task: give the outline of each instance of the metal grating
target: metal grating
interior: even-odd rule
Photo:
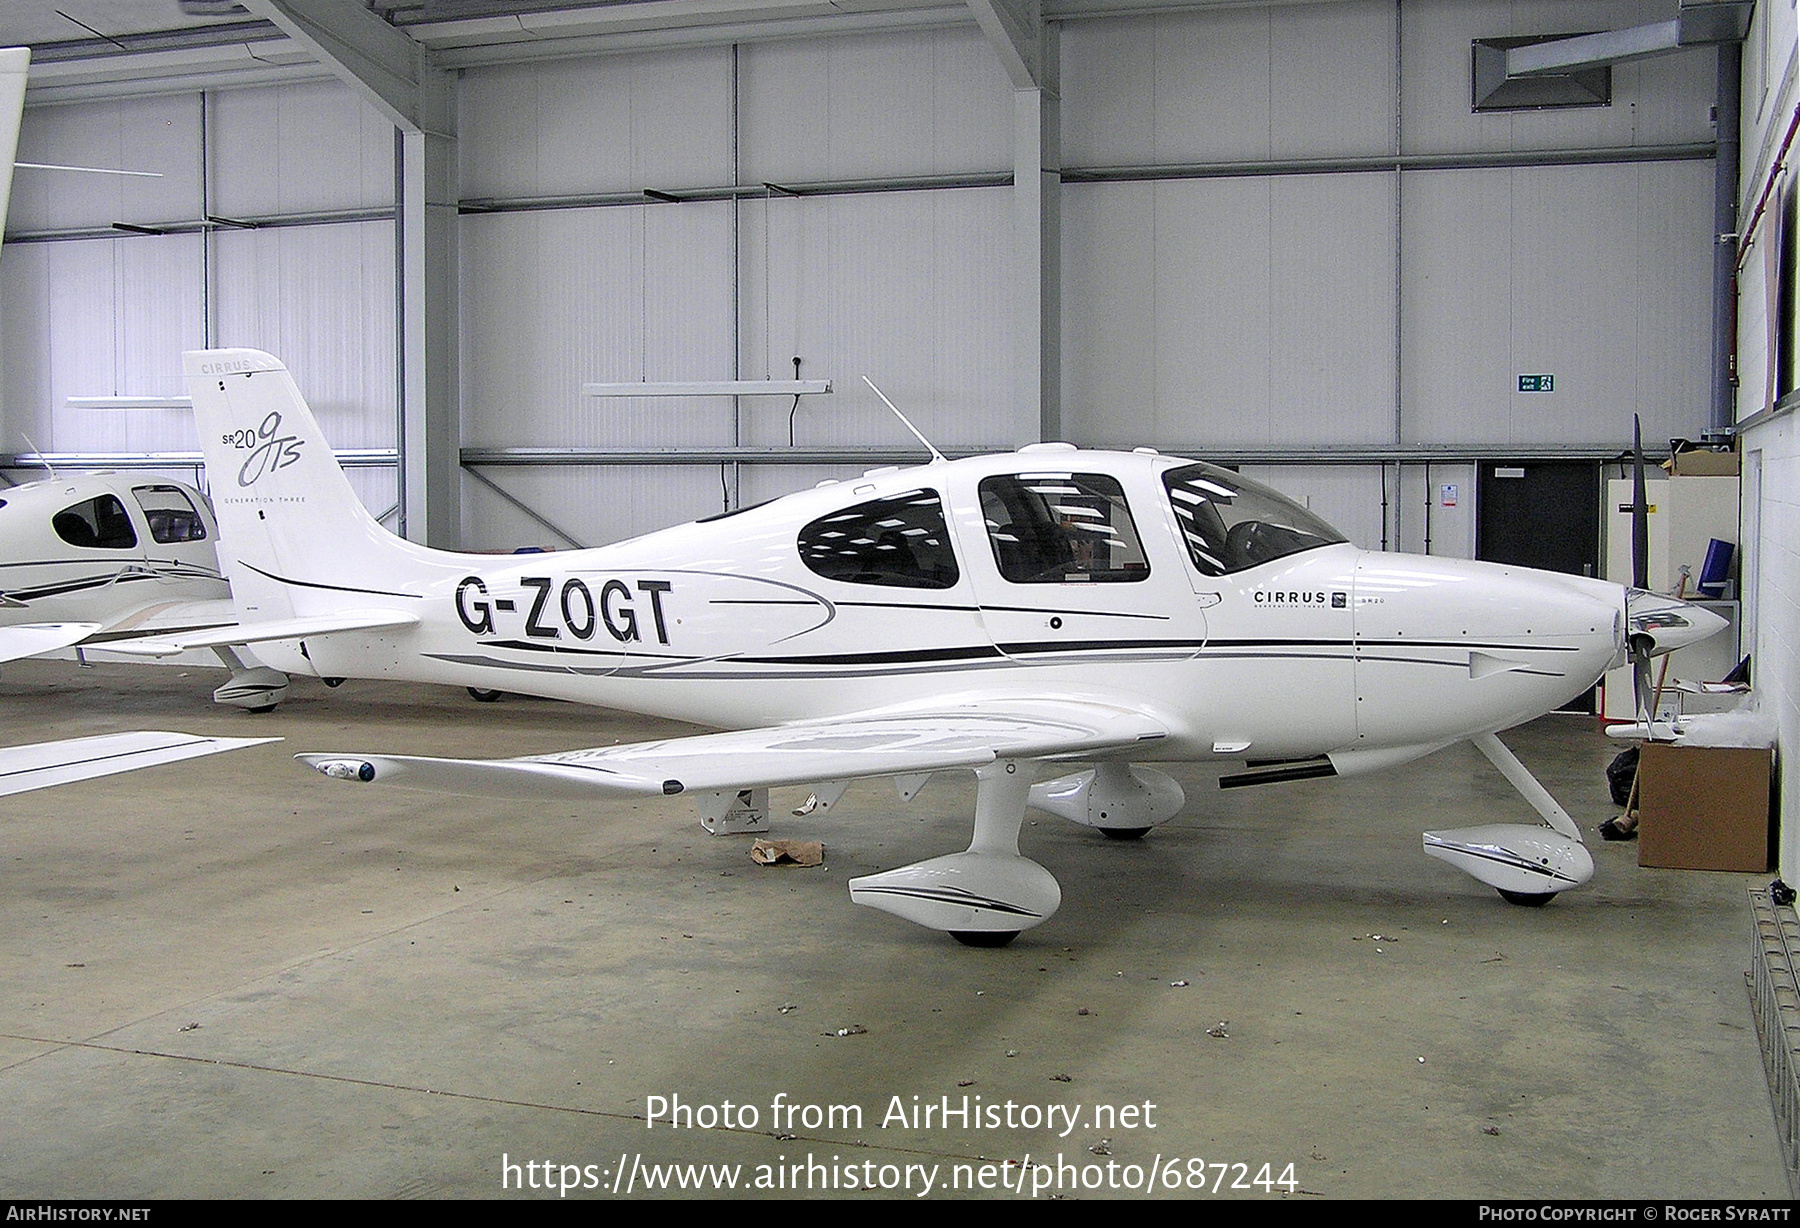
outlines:
[[[1800,953],[1800,919],[1791,906],[1776,906],[1766,888],[1749,891],[1755,930],[1751,968],[1747,977],[1752,1009],[1764,1057],[1791,1193],[1800,1198],[1800,985],[1796,979],[1796,953]]]

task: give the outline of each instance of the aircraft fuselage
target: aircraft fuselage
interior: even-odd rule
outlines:
[[[108,622],[147,603],[222,600],[231,596],[215,555],[217,529],[205,499],[186,485],[151,475],[83,472],[15,486],[0,495],[0,627],[27,623]]]
[[[1213,467],[1148,453],[1095,453],[1042,444],[1016,453],[871,474],[594,550],[498,557],[417,551],[409,573],[318,578],[234,573],[240,601],[259,585],[292,616],[342,608],[350,592],[359,608],[411,610],[420,623],[388,634],[326,638],[258,649],[272,665],[317,676],[398,677],[597,703],[731,729],[964,694],[1088,695],[1140,705],[1168,723],[1173,735],[1144,759],[1266,759],[1431,746],[1525,721],[1589,688],[1624,653],[1625,589],[1599,581],[1471,561],[1364,551],[1343,541],[1291,501]],[[225,498],[256,502],[254,487]]]

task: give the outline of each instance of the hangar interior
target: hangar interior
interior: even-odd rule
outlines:
[[[597,546],[924,455],[863,374],[950,456],[1044,441],[1139,447],[1235,466],[1294,497],[1358,545],[1450,557],[1484,557],[1478,493],[1498,464],[1622,476],[1634,414],[1647,443],[1735,437],[1740,452],[1740,640],[1782,755],[1800,749],[1800,447],[1793,413],[1795,195],[1785,171],[1800,104],[1793,0],[1760,0],[1740,39],[1610,65],[1605,104],[1478,110],[1472,101],[1471,44],[1662,24],[1677,0],[175,0],[20,2],[0,12],[0,43],[34,50],[17,159],[159,172],[160,177],[15,173],[0,272],[0,458],[16,481],[46,462],[203,482],[182,351],[237,345],[281,358],[304,390],[362,501],[385,524],[415,541],[470,551]],[[121,1010],[60,987],[76,956],[36,969],[33,951],[74,949],[144,916],[83,908],[83,884],[135,881],[36,804],[18,846],[41,867],[61,857],[75,916],[24,891],[8,906],[21,976],[2,1059],[34,1125],[0,1147],[15,1193],[28,1194],[492,1194],[502,1147],[444,1152],[440,1126],[587,1157],[654,1150],[640,1120],[648,1093],[743,1094],[766,1106],[781,1082],[757,1067],[759,1044],[788,1025],[782,961],[792,956],[803,1025],[768,1043],[886,1106],[886,1092],[936,1095],[956,1074],[1016,1093],[1004,1072],[1014,1050],[1147,1054],[1097,1061],[1089,1086],[1112,1098],[1177,1096],[1241,1109],[1178,1137],[1182,1154],[1297,1161],[1304,1193],[1778,1195],[1797,1154],[1772,1121],[1738,962],[1750,930],[1743,889],[1768,877],[1656,877],[1650,886],[1626,859],[1588,913],[1504,915],[1504,938],[1468,935],[1430,959],[1430,926],[1478,929],[1444,916],[1440,879],[1414,897],[1371,831],[1417,788],[1421,809],[1458,807],[1447,792],[1509,797],[1474,760],[1280,798],[1209,804],[1185,870],[1152,870],[1155,837],[1129,863],[1152,880],[1143,948],[1080,950],[1109,916],[982,966],[925,939],[848,937],[860,947],[851,984],[835,984],[830,937],[844,938],[842,891],[744,884],[675,806],[638,809],[647,827],[597,840],[573,813],[509,847],[490,867],[479,851],[489,811],[425,811],[388,801],[353,820],[302,787],[270,784],[283,823],[363,850],[349,869],[311,850],[319,887],[279,889],[302,942],[222,887],[159,887],[237,932],[209,971],[213,924],[182,916],[164,936],[113,954],[121,969],[148,960],[144,997]],[[331,732],[372,722],[433,753],[427,732],[490,717],[515,754],[649,735],[618,717],[538,701],[447,715],[440,697],[371,685],[296,700],[296,721]],[[81,728],[79,710],[110,686],[165,723],[203,694],[182,670],[8,668],[8,724]],[[457,952],[469,997],[390,965],[454,923],[419,862],[479,886],[521,945]],[[1291,865],[1335,899],[1292,939],[1278,909],[1231,927],[1218,909],[1250,911],[1260,881],[1222,832],[1269,833],[1307,815]],[[390,1028],[496,1057],[617,1062],[654,1073],[587,1091],[546,1065],[513,1086],[499,1071],[449,1074],[420,1055],[368,1066]],[[915,1042],[941,1055],[964,1026],[1007,1056],[931,1067],[902,1045],[850,1075],[835,1028],[930,1011]],[[1606,815],[1591,793],[1612,746],[1567,722],[1528,734],[1585,827]],[[323,1008],[351,1034],[325,1049],[288,1017],[250,1050],[201,1051],[234,1014],[286,993]],[[219,1117],[229,1173],[208,1173],[195,1155],[161,1173],[148,1143],[122,1137],[180,1105],[181,1131]],[[247,897],[278,890],[252,867],[274,856],[277,834],[250,835],[203,804],[200,843],[223,851]],[[595,396],[587,385],[828,379],[830,395]],[[207,1093],[184,1091],[174,1063],[133,1070],[123,1051],[177,1053],[157,1028],[168,1010],[195,1013]],[[80,1112],[62,1147],[49,1142],[68,1080],[121,1078],[122,1118]],[[1457,1071],[1395,1106],[1380,1070],[1431,1067],[1415,1052],[1419,1019]],[[1385,990],[1352,964],[1381,943],[1381,916],[1403,916],[1408,975]],[[1158,987],[1154,1002],[1104,983],[1043,989],[1044,964],[1102,964]],[[1659,1169],[1700,1130],[1754,1141],[1715,1172]],[[1285,1016],[1292,1067],[1277,1027],[1254,1064],[1222,1059],[1245,1016]],[[693,1073],[644,1038],[668,1028],[733,1077],[676,1086]],[[372,1155],[373,1176],[287,1135],[341,1129]],[[225,759],[191,777],[248,816],[259,806]],[[1453,1102],[1477,1124],[1454,1145],[1417,1142]],[[908,1145],[949,1156],[988,1154],[985,1140],[915,1132]],[[769,1149],[766,1127],[705,1144],[752,1162]],[[1587,1082],[1655,1084],[1596,1113]],[[1649,1037],[1688,1004],[1704,1002],[1707,1027]],[[1800,878],[1800,835],[1783,825],[1775,868]],[[335,1102],[359,1079],[389,1088],[394,1104]],[[443,1122],[408,1096],[419,1087],[460,1096]],[[894,1147],[855,1133],[801,1135],[829,1147]],[[1486,1082],[1493,1064],[1534,1067],[1520,1087]],[[1130,912],[1134,889],[1117,863],[1099,872]],[[588,1028],[608,1036],[606,1057],[572,1056]],[[382,964],[405,990],[362,981],[358,960]],[[1800,814],[1795,773],[1781,775],[1777,808]],[[1322,849],[1332,827],[1358,851],[1340,862]],[[1184,946],[1178,921],[1204,924],[1208,949]],[[1035,1100],[1068,1071],[1033,1067]],[[1130,1020],[1101,1041],[1088,1013]],[[731,997],[760,994],[753,1019],[732,1015]],[[642,882],[632,866],[674,875],[680,889]]]

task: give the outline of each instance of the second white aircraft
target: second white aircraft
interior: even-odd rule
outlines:
[[[1462,738],[1476,739],[1547,821],[1426,834],[1427,849],[1524,903],[1540,903],[1593,872],[1577,829],[1492,735],[1575,697],[1637,646],[1667,652],[1723,625],[1706,610],[1601,581],[1475,562],[1362,551],[1293,500],[1221,468],[1149,452],[1085,452],[1063,444],[870,474],[599,549],[517,558],[427,550],[388,534],[357,502],[287,369],[265,352],[190,352],[186,365],[240,627],[147,644],[145,651],[248,642],[273,667],[323,677],[401,678],[549,696],[694,721],[733,732],[503,761],[426,759],[350,751],[302,757],[333,778],[480,794],[586,797],[691,794],[716,819],[748,790],[803,783],[829,804],[852,778],[894,776],[908,798],[931,772],[968,768],[978,777],[974,840],[967,851],[852,881],[852,898],[977,943],[998,943],[1048,918],[1061,899],[1055,878],[1017,848],[1025,807],[1035,805],[1119,836],[1136,836],[1182,809],[1182,790],[1148,761],[1247,760],[1227,785],[1356,772],[1408,762]]]

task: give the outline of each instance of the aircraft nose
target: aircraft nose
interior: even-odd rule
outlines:
[[[1627,633],[1630,639],[1647,638],[1651,644],[1650,655],[1658,655],[1676,650],[1709,637],[1728,626],[1727,621],[1718,614],[1687,601],[1634,588],[1627,589],[1626,602]]]

